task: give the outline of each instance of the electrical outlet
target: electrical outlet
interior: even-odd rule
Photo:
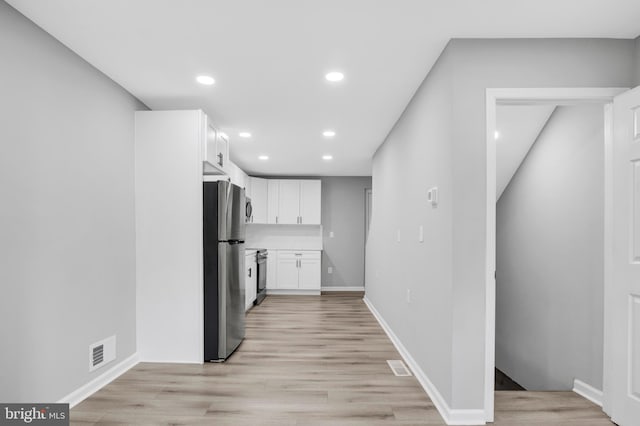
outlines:
[[[411,303],[411,290],[409,289],[407,289],[407,303]]]
[[[332,231],[329,232],[329,237],[332,238],[334,238],[334,232]]]
[[[329,266],[327,272],[328,270],[328,274],[332,274],[333,272],[333,267],[331,266]]]

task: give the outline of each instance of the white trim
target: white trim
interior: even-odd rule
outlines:
[[[495,278],[496,260],[495,256],[496,244],[496,200],[495,196],[496,186],[496,143],[495,139],[496,121],[496,104],[526,104],[547,103],[568,104],[591,103],[610,103],[615,96],[627,90],[627,88],[486,88],[486,95],[486,211],[486,237],[485,302],[485,396],[484,394],[486,420],[492,423],[494,416],[494,379],[495,357]],[[607,186],[605,186],[605,289],[609,286],[610,278],[607,272],[607,254],[610,228],[607,224]],[[605,367],[604,372],[604,382],[606,385],[609,372]],[[605,164],[605,174],[608,169]],[[611,118],[605,114],[605,118]]]
[[[267,289],[267,295],[320,295],[322,291],[314,289],[309,290],[305,289]]]
[[[135,353],[94,379],[57,401],[59,403],[68,403],[71,409],[72,408],[126,372],[139,363],[138,353]]]
[[[603,392],[577,379],[574,379],[574,386],[572,390],[579,395],[587,399],[597,405],[602,407],[603,396]]]
[[[604,270],[604,313],[604,331],[603,342],[604,346],[603,357],[603,392],[602,403],[603,411],[609,415],[612,411],[612,403],[611,374],[613,370],[613,359],[611,337],[610,328],[611,316],[610,307],[614,305],[611,302],[611,286],[613,282],[612,274],[613,256],[613,165],[613,103],[605,104],[604,161]]]
[[[322,286],[321,289],[322,292],[364,292],[366,287],[362,286],[350,286],[346,287]]]
[[[402,357],[405,362],[419,382],[435,406],[447,425],[485,425],[485,412],[481,409],[454,409],[450,408],[446,401],[424,372],[410,354],[383,318],[371,303],[366,296],[362,299],[366,305],[378,322]]]

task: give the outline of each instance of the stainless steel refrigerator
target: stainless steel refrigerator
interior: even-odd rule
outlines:
[[[204,280],[204,361],[225,361],[242,342],[245,335],[245,273],[244,256],[245,220],[245,196],[244,189],[225,181],[204,182],[203,216]]]

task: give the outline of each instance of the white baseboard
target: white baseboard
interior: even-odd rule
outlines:
[[[404,361],[411,370],[433,403],[444,420],[449,425],[482,425],[486,424],[486,418],[484,409],[454,409],[450,408],[445,400],[437,389],[429,379],[413,358],[366,296],[363,300],[402,357]]]
[[[324,291],[337,292],[364,292],[365,290],[364,286],[354,286],[342,287],[334,286],[322,286],[320,291],[326,292]]]
[[[577,379],[574,379],[574,384],[573,391],[597,405],[601,407],[603,406],[603,392]]]
[[[320,295],[322,291],[318,290],[313,290],[293,289],[267,289],[267,295]]]
[[[57,401],[59,403],[68,403],[72,408],[114,380],[139,363],[138,354],[135,353],[94,379]]]

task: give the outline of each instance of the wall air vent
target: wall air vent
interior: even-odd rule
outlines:
[[[89,346],[89,371],[93,371],[107,364],[115,359],[116,351],[116,336],[112,336],[108,338],[95,343]]]
[[[412,376],[411,372],[410,371],[406,366],[403,361],[399,360],[387,360],[388,364],[395,376]]]
[[[100,344],[102,345],[95,346],[92,351],[93,353],[92,366],[95,367],[104,362],[104,345]]]

